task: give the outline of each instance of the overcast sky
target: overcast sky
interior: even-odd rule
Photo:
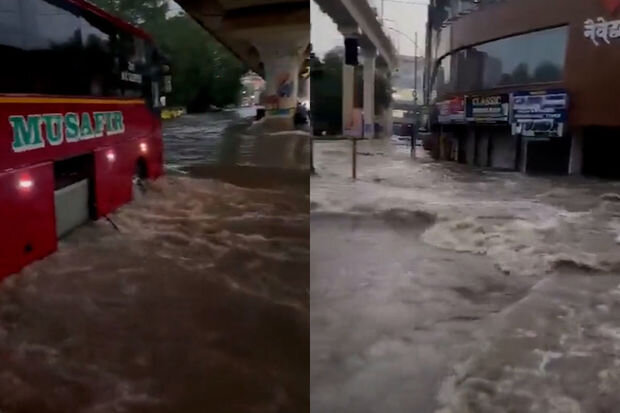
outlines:
[[[170,11],[180,11],[182,10],[180,6],[174,1],[173,0],[169,0],[170,7]]]
[[[384,12],[385,26],[392,27],[388,31],[393,40],[395,46],[401,54],[413,56],[415,48],[413,42],[416,31],[418,32],[418,55],[423,55],[424,51],[427,10],[426,5],[428,0],[384,0]],[[321,56],[334,47],[343,44],[343,39],[337,30],[336,26],[327,15],[321,12],[320,8],[311,0],[311,16],[312,30],[311,34],[313,49],[317,55]],[[371,5],[376,7],[381,15],[381,0],[368,0]],[[395,31],[404,33],[400,34]]]

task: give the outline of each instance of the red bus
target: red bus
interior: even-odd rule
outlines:
[[[2,0],[0,7],[0,53],[2,57],[0,68],[0,279],[55,251],[58,238],[90,219],[103,217],[132,199],[142,180],[158,178],[163,172],[161,123],[159,114],[163,92],[170,89],[169,66],[146,33],[106,13],[83,0]]]

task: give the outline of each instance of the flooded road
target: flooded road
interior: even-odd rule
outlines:
[[[420,154],[413,162],[406,147],[387,142],[362,142],[358,147],[358,181],[350,180],[350,142],[315,142],[315,165],[318,175],[311,180],[311,404],[313,412],[354,412],[401,411],[454,413],[475,412],[611,412],[619,406],[620,364],[620,256],[619,252],[620,184],[581,178],[531,176],[474,169],[452,163],[436,163]]]
[[[60,243],[59,252],[7,279],[0,288],[0,413],[37,412],[308,412],[309,308],[309,210],[307,166],[295,156],[305,153],[301,136],[295,147],[279,148],[277,140],[244,132],[249,122],[229,113],[188,116],[164,124],[167,176],[150,185],[147,195],[110,216],[119,231],[103,219],[78,229]],[[269,147],[274,155],[268,164],[259,163]],[[275,160],[289,149],[293,154]],[[285,174],[297,159],[298,167]]]

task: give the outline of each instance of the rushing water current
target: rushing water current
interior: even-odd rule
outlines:
[[[164,123],[167,175],[150,185],[146,195],[105,219],[78,229],[61,241],[58,252],[7,279],[0,288],[0,413],[35,412],[302,412],[308,410],[309,308],[309,209],[307,165],[295,164],[308,153],[302,137],[262,136],[245,132],[250,122],[236,111],[189,116]]]

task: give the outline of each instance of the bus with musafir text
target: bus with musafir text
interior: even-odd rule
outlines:
[[[105,216],[131,200],[142,191],[144,180],[157,178],[163,174],[163,148],[160,109],[171,86],[169,63],[154,45],[149,35],[83,0],[3,0],[0,9],[0,51],[3,63],[0,67],[0,233],[0,279],[21,270],[24,266],[55,251],[59,238],[85,222]]]

